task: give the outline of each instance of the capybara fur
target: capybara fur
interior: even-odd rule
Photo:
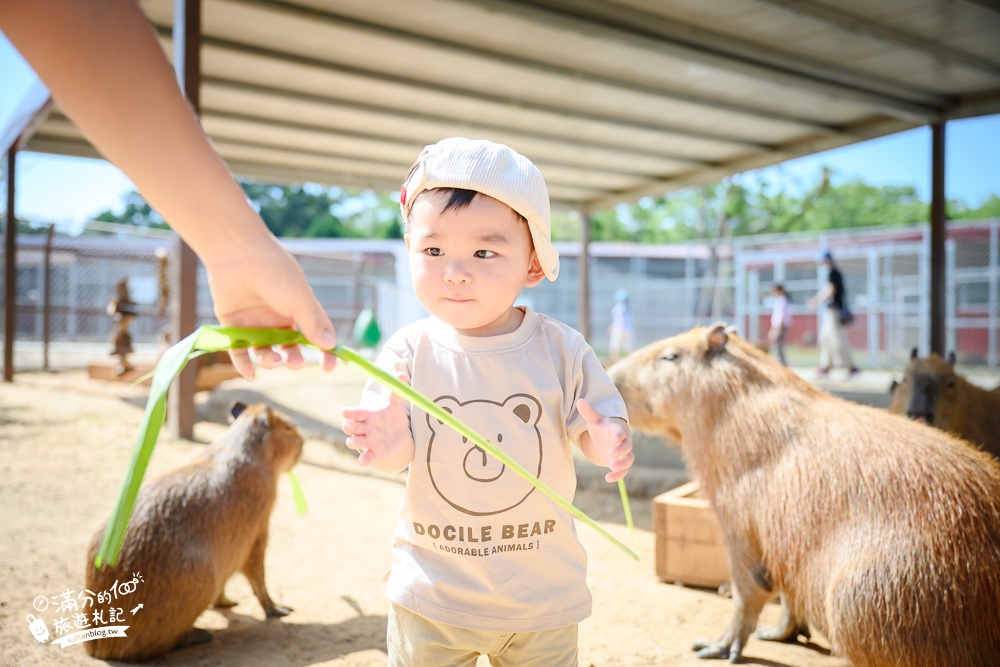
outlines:
[[[282,414],[259,403],[248,407],[238,403],[231,408],[235,420],[226,432],[191,462],[143,486],[137,497],[117,565],[95,568],[95,559],[105,528],[96,532],[87,553],[86,586],[95,596],[119,581],[131,580],[137,572],[143,581],[122,607],[143,603],[143,608],[133,615],[124,609],[127,638],[102,638],[84,643],[87,653],[98,658],[138,662],[160,655],[177,647],[210,639],[208,632],[191,627],[198,616],[210,605],[232,606],[224,595],[224,584],[236,571],[244,574],[268,617],[283,616],[290,611],[271,601],[264,584],[264,560],[270,515],[276,496],[279,476],[292,468],[300,458],[304,441],[295,426]]]
[[[993,390],[986,390],[970,382],[954,370],[955,356],[951,352],[946,360],[935,354],[922,358],[918,357],[918,350],[914,347],[902,381],[894,384],[888,410],[952,433],[975,444],[1000,459],[1000,387]]]
[[[665,434],[681,446],[688,464],[718,516],[727,544],[735,609],[731,623],[718,640],[697,642],[699,657],[738,660],[766,602],[780,593],[786,604],[781,626],[760,630],[765,639],[793,639],[804,626],[820,630],[830,641],[833,650],[857,667],[988,667],[1000,662],[1000,464],[973,446],[944,432],[877,409],[850,403],[822,392],[718,324],[646,345],[608,370],[627,403],[631,427]]]

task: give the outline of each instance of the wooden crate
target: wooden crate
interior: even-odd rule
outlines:
[[[652,519],[655,537],[656,572],[661,581],[701,587],[716,588],[729,580],[727,552],[719,523],[707,500],[699,496],[699,483],[690,482],[653,498]]]

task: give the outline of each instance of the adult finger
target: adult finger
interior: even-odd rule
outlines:
[[[236,348],[229,350],[229,355],[235,369],[245,380],[252,380],[254,376],[254,365],[246,348]]]

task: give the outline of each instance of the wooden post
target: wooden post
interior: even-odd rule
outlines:
[[[49,346],[51,335],[51,287],[52,277],[51,256],[55,225],[51,224],[47,230],[43,264],[44,287],[43,294],[43,324],[42,328],[43,348],[43,371],[49,371]]]
[[[579,273],[578,280],[579,289],[578,300],[578,329],[589,342],[590,336],[590,301],[589,278],[589,251],[591,216],[589,210],[584,209],[580,211],[581,217],[581,244],[578,262]]]
[[[13,382],[14,372],[13,353],[16,318],[16,279],[17,261],[16,257],[17,225],[15,214],[16,168],[16,155],[18,142],[14,141],[7,154],[7,183],[6,214],[4,235],[5,243],[4,298],[5,309],[4,324],[3,376],[4,382]]]
[[[181,87],[196,116],[200,110],[200,74],[201,0],[175,0],[173,29],[174,67]],[[198,260],[192,249],[179,238],[172,252],[171,264],[172,268],[170,298],[171,320],[171,343],[177,343],[195,330],[197,323],[197,276]],[[192,438],[195,419],[194,399],[198,364],[190,363],[175,381],[168,394],[167,417],[169,431],[174,438]]]
[[[945,176],[945,121],[939,121],[932,124],[932,180],[930,214],[930,271],[931,275],[930,296],[930,351],[945,358],[946,324],[946,256],[945,247],[947,216],[946,209]]]

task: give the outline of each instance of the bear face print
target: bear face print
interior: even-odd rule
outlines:
[[[530,483],[463,436],[428,415],[427,422],[431,432],[427,455],[428,474],[437,493],[454,508],[467,514],[481,516],[501,513],[519,505],[535,489]],[[536,476],[541,477],[542,443],[537,425],[541,415],[541,403],[528,394],[514,394],[500,403],[488,400],[473,400],[463,403],[448,395],[434,400],[438,405],[454,415]]]

